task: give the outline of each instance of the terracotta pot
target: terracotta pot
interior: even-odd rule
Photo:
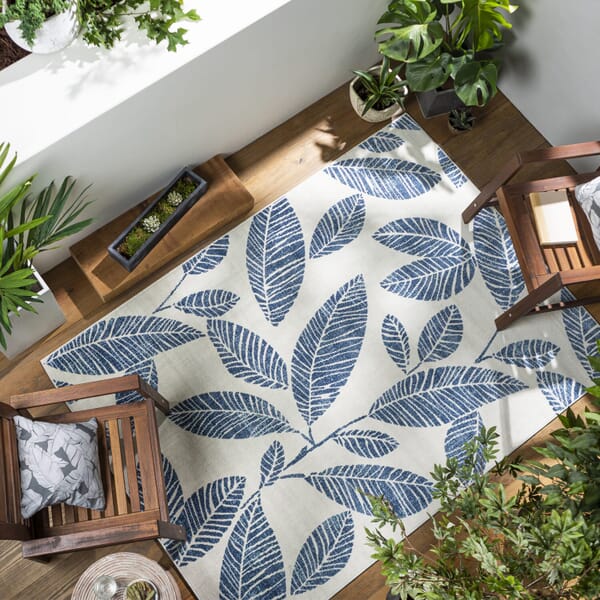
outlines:
[[[391,106],[383,110],[376,110],[372,107],[366,114],[362,115],[366,102],[359,96],[354,87],[359,78],[355,77],[350,83],[349,88],[350,101],[356,113],[365,121],[374,123],[384,121],[393,117],[394,115],[399,114],[404,110],[399,103],[395,103]],[[380,68],[378,65],[369,69],[369,72],[379,72]],[[405,90],[404,96],[408,95],[408,90],[405,85],[404,91]],[[396,80],[401,81],[399,77]]]

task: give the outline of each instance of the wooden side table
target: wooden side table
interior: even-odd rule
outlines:
[[[116,579],[119,587],[113,598],[115,600],[124,600],[126,585],[137,579],[146,579],[152,582],[158,590],[160,600],[181,600],[180,592],[176,583],[172,576],[167,572],[156,562],[136,553],[126,552],[109,554],[93,563],[81,576],[76,584],[71,597],[72,600],[97,600],[93,588],[95,580],[101,575],[110,575]]]

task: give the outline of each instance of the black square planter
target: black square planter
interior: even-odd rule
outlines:
[[[128,271],[132,271],[162,238],[195,203],[206,191],[209,184],[188,167],[182,169],[172,181],[165,187],[163,192],[147,207],[129,227],[112,242],[108,248],[108,254]],[[177,206],[175,210],[143,244],[131,258],[127,258],[120,253],[118,248],[132,229],[138,225],[155,207],[161,200],[167,196],[177,181],[186,176],[196,183],[194,191]]]
[[[416,93],[417,100],[422,113],[425,118],[430,118],[439,115],[449,113],[451,110],[465,108],[464,104],[456,94],[453,88],[448,89],[439,89]]]

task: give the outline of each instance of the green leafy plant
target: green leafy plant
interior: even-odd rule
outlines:
[[[376,33],[380,53],[406,65],[404,76],[411,91],[428,91],[441,87],[452,79],[457,95],[466,106],[483,106],[497,93],[497,81],[499,61],[492,58],[493,53],[501,47],[504,30],[511,28],[511,23],[506,19],[506,15],[515,11],[517,6],[510,4],[510,0],[392,0],[379,22],[382,27]]]
[[[55,247],[58,242],[70,235],[77,233],[91,223],[91,219],[77,220],[89,203],[84,199],[87,188],[72,199],[75,180],[68,176],[57,189],[53,182],[34,197],[29,192],[35,174],[4,192],[0,192],[0,345],[6,349],[5,335],[12,332],[11,320],[19,314],[19,309],[36,313],[34,303],[39,302],[31,262],[36,255],[45,250]],[[10,144],[0,143],[0,191],[6,178],[13,169],[17,158],[16,154],[5,166],[10,150]]]
[[[354,88],[359,97],[366,102],[361,115],[365,115],[372,108],[379,110],[384,110],[397,103],[403,106],[406,89],[405,82],[398,76],[402,66],[391,68],[389,60],[385,55],[377,72],[360,70],[353,71],[357,78],[354,84]]]
[[[77,16],[82,28],[82,34],[85,41],[91,45],[110,48],[121,38],[124,31],[124,17],[131,16],[139,29],[143,31],[148,38],[158,43],[166,40],[168,50],[175,51],[178,47],[188,43],[184,37],[187,30],[176,25],[184,20],[196,21],[200,18],[194,9],[183,11],[183,0],[77,0]],[[20,21],[19,27],[25,39],[31,46],[35,40],[37,32],[45,20],[50,16],[67,10],[71,4],[71,0],[8,0],[4,9],[0,14],[0,27],[11,21]]]
[[[454,600],[458,598],[471,600],[564,599],[597,599],[600,594],[600,413],[587,410],[581,418],[570,410],[561,418],[562,428],[552,434],[553,439],[537,451],[544,460],[515,465],[498,464],[493,473],[484,473],[482,466],[497,456],[497,435],[494,429],[482,429],[476,439],[466,444],[464,461],[460,464],[454,457],[433,468],[434,496],[440,503],[440,511],[431,522],[435,544],[425,556],[411,545],[404,525],[384,498],[370,497],[376,530],[367,530],[368,543],[375,549],[373,557],[382,562],[382,570],[392,591],[403,599]],[[508,496],[503,485],[494,479],[496,473],[505,474],[518,475],[520,487],[515,495]],[[381,530],[384,526],[403,535],[399,541],[383,534]]]
[[[472,111],[467,108],[462,109],[454,109],[449,112],[448,117],[448,122],[450,127],[453,131],[460,132],[468,131],[472,129],[475,120]]]

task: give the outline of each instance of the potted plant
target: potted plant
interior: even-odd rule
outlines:
[[[351,82],[349,90],[352,107],[360,117],[369,122],[381,122],[391,117],[404,107],[404,99],[408,92],[405,82],[399,77],[400,66],[391,69],[389,59],[385,56],[381,64],[366,71],[358,70],[353,71],[356,76]]]
[[[53,182],[34,197],[28,194],[34,175],[18,183],[5,192],[0,192],[0,238],[3,242],[0,246],[0,345],[8,358],[15,356],[64,322],[64,316],[50,290],[33,266],[32,261],[37,254],[53,247],[61,240],[80,231],[90,223],[91,219],[76,221],[88,204],[84,197],[87,188],[71,200],[76,181],[68,176],[57,189]],[[1,143],[0,148],[0,187],[14,166],[17,155],[4,167],[10,150],[9,144]]]
[[[434,467],[434,496],[440,503],[439,513],[433,520],[434,547],[425,556],[412,547],[403,524],[385,499],[370,497],[377,530],[366,530],[369,543],[375,550],[373,557],[382,562],[382,569],[392,593],[403,599],[453,600],[457,598],[509,600],[524,599],[595,599],[600,597],[600,413],[588,411],[580,418],[569,409],[561,419],[563,427],[552,434],[553,440],[537,450],[546,462],[534,461],[518,465],[497,464],[496,473],[518,475],[520,486],[515,496],[507,497],[504,486],[482,470],[485,462],[495,459],[497,452],[497,435],[493,429],[482,429],[476,439],[465,445],[464,462],[460,463],[454,458]],[[383,534],[379,528],[384,526],[401,532],[403,539],[398,541]],[[600,394],[600,379],[594,389]]]
[[[380,53],[405,65],[404,76],[411,91],[420,92],[417,96],[424,116],[428,117],[464,106],[483,106],[496,94],[499,61],[493,54],[501,47],[504,30],[512,27],[506,16],[518,9],[507,0],[404,0],[392,0],[379,22],[382,26],[376,33]]]
[[[457,134],[472,130],[475,118],[471,110],[465,107],[465,108],[452,109],[448,115],[448,123],[450,131]]]
[[[108,253],[128,271],[132,271],[193,204],[207,191],[208,183],[189,168],[183,168],[162,192],[120,236],[108,247]]]
[[[144,31],[147,37],[157,43],[166,40],[168,50],[175,51],[178,46],[188,44],[184,37],[186,30],[180,27],[174,28],[181,20],[198,20],[199,16],[194,9],[185,12],[182,7],[183,0],[155,0],[149,3],[140,0],[3,0],[3,9],[0,15],[0,27],[4,26],[7,32],[16,43],[27,50],[38,53],[46,53],[58,51],[70,44],[82,28],[84,40],[90,45],[111,48],[121,37],[124,30],[124,17],[131,16],[140,30]]]

